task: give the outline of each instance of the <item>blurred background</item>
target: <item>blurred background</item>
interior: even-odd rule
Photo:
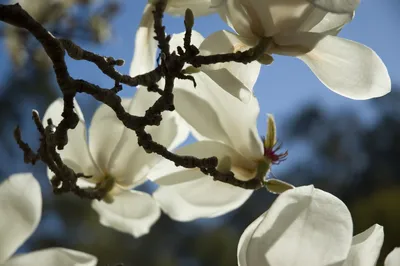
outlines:
[[[261,112],[258,123],[260,134],[264,136],[266,128],[266,113],[274,113],[278,126],[278,136],[284,148],[289,150],[289,159],[273,168],[274,175],[295,185],[312,184],[335,195],[344,201],[352,213],[355,234],[377,223],[384,226],[385,240],[378,266],[382,264],[387,253],[400,244],[400,95],[400,73],[398,49],[400,38],[398,33],[400,4],[397,0],[364,0],[361,4],[353,21],[345,27],[340,36],[360,42],[374,49],[386,64],[392,79],[393,86],[391,94],[378,99],[366,101],[354,101],[340,96],[327,89],[299,59],[276,56],[273,65],[263,67],[254,91],[260,102]],[[236,249],[239,238],[244,229],[270,206],[275,197],[264,190],[257,191],[241,208],[225,216],[213,219],[203,219],[189,223],[174,222],[164,215],[153,227],[149,234],[137,239],[100,225],[96,213],[91,209],[89,201],[79,199],[71,195],[53,196],[42,162],[34,166],[24,164],[22,153],[17,147],[11,134],[16,125],[20,125],[25,139],[35,148],[38,143],[38,135],[30,118],[32,109],[36,109],[42,115],[50,102],[60,95],[51,66],[41,47],[27,32],[0,23],[0,180],[7,178],[10,174],[20,172],[32,172],[41,183],[44,200],[43,215],[39,228],[18,252],[23,252],[54,246],[72,248],[96,255],[99,259],[99,265],[148,265],[229,266],[236,265]],[[85,48],[103,55],[126,59],[127,64],[118,70],[128,74],[133,51],[134,37],[146,0],[125,1],[81,0],[26,0],[18,2],[58,37],[70,38]],[[113,82],[92,65],[67,59],[67,63],[73,77],[85,79],[105,87],[112,87]],[[216,15],[196,19],[195,29],[205,36],[220,29],[228,29]],[[92,98],[79,95],[78,100],[88,121],[98,105]],[[184,31],[182,18],[166,17],[165,22],[169,34]],[[128,97],[133,95],[134,89],[125,87],[121,95]],[[145,184],[140,189],[148,191],[149,186]],[[9,2],[0,0],[1,5]]]

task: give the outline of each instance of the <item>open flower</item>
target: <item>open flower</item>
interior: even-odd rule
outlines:
[[[269,44],[266,48],[265,55],[259,59],[268,64],[272,62],[271,54],[277,54],[297,57],[306,63],[323,84],[336,93],[354,99],[366,99],[382,96],[390,92],[391,82],[385,65],[376,53],[371,49],[359,43],[335,36],[345,24],[351,21],[353,13],[330,13],[315,6],[325,6],[329,11],[329,2],[333,5],[330,7],[334,10],[334,3],[343,2],[353,3],[359,1],[346,1],[342,0],[334,1],[286,0],[213,0],[214,4],[219,7],[219,15],[235,30],[237,34],[226,31],[220,31],[213,34],[206,39],[201,48],[213,54],[221,41],[230,40],[230,50],[239,50],[246,49],[257,44],[263,38],[269,39]]]
[[[267,266],[272,265],[289,266],[334,266],[374,266],[377,262],[384,237],[382,226],[376,224],[365,231],[352,238],[353,226],[350,212],[341,200],[328,193],[310,186],[296,188],[285,192],[279,196],[268,210],[249,225],[243,233],[239,241],[237,253],[239,266]],[[386,259],[385,266],[395,266],[400,259],[400,253],[397,248]]]
[[[271,116],[269,116],[270,132],[267,137],[269,146],[265,146],[257,130],[257,119],[259,112],[259,105],[257,100],[251,93],[246,103],[234,97],[223,89],[206,74],[201,71],[193,74],[197,84],[196,89],[191,82],[186,80],[175,80],[174,96],[176,112],[190,125],[193,134],[199,141],[177,149],[176,154],[191,155],[201,158],[215,156],[219,159],[218,170],[222,172],[232,171],[237,179],[247,181],[256,178],[262,182],[272,163],[276,163],[281,158],[279,153],[276,149],[275,124]],[[163,210],[175,220],[186,221],[202,217],[213,217],[224,214],[242,205],[253,192],[214,180],[211,176],[207,176],[198,169],[177,168],[172,162],[165,160],[150,173],[149,178],[162,186],[153,195],[159,202]],[[170,43],[171,47],[176,47],[182,42],[183,33],[172,36]],[[202,36],[193,30],[192,39],[195,45],[203,40]]]
[[[1,211],[0,228],[0,265],[7,266],[21,266],[32,265],[51,266],[55,265],[76,266],[93,266],[97,265],[97,258],[89,254],[73,250],[62,248],[50,248],[25,254],[12,256],[15,252],[27,239],[36,229],[40,220],[42,209],[42,199],[40,186],[32,174],[28,173],[13,174],[6,180],[0,184],[0,207]]]
[[[150,228],[159,218],[160,210],[156,202],[149,194],[133,190],[137,186],[145,182],[149,171],[162,158],[158,154],[147,154],[142,147],[138,147],[137,138],[135,132],[125,128],[122,122],[118,120],[113,110],[105,105],[101,105],[94,114],[89,131],[89,142],[86,141],[85,121],[77,103],[75,103],[75,111],[81,120],[75,129],[68,131],[69,144],[63,149],[59,151],[64,163],[77,172],[92,176],[91,178],[80,178],[78,185],[83,186],[93,186],[97,184],[107,187],[109,192],[102,201],[93,201],[92,206],[100,216],[101,224],[114,228],[122,232],[129,233],[136,237],[148,233]],[[161,125],[146,128],[155,141],[171,149],[177,146],[187,138],[188,132],[187,128],[178,123],[179,117],[171,113],[164,113]],[[144,115],[145,110],[152,105],[157,98],[155,94],[139,89],[132,100],[132,106],[131,113],[137,115]],[[51,117],[56,126],[61,120],[61,115],[63,108],[63,101],[59,99],[50,105],[44,116],[45,123]],[[123,105],[126,109],[131,101],[123,98]],[[49,170],[49,179],[54,175]]]

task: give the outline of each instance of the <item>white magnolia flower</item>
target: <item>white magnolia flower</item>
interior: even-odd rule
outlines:
[[[262,180],[269,169],[270,163],[277,163],[285,158],[286,153],[278,154],[276,148],[275,125],[271,116],[269,116],[270,132],[264,146],[262,140],[257,131],[257,119],[259,112],[259,105],[257,99],[250,94],[247,104],[241,101],[220,88],[208,75],[202,72],[192,74],[197,84],[196,89],[191,82],[186,80],[175,80],[174,96],[176,112],[192,127],[192,134],[201,141],[177,149],[176,154],[191,155],[201,158],[215,156],[219,159],[218,169],[223,172],[231,170],[239,180],[246,181],[256,178]],[[248,199],[252,192],[232,185],[214,181],[212,177],[207,176],[198,169],[189,169],[175,166],[172,162],[165,160],[150,173],[149,178],[162,186],[153,195],[158,201],[164,211],[175,220],[186,221],[202,217],[213,217],[221,215],[238,208]],[[183,33],[172,36],[170,43],[171,47],[176,47],[183,38]],[[192,35],[193,44],[201,43],[203,37],[198,33],[194,31]],[[284,183],[276,181],[278,185]]]
[[[335,36],[345,24],[351,21],[353,14],[349,13],[338,14],[328,12],[316,7],[312,3],[324,6],[329,10],[329,1],[334,8],[335,4],[346,0],[330,1],[290,0],[213,0],[214,4],[219,7],[219,15],[235,30],[237,34],[225,31],[216,32],[207,38],[207,43],[203,43],[202,49],[213,53],[221,41],[229,39],[230,43],[230,50],[243,50],[255,45],[263,38],[272,38],[264,56],[261,60],[268,64],[272,62],[271,54],[277,54],[297,57],[306,63],[323,84],[336,93],[354,99],[366,99],[383,96],[391,91],[391,81],[384,63],[373,50],[359,43]]]
[[[339,199],[328,193],[310,186],[304,186],[287,191],[280,195],[268,210],[249,225],[243,233],[239,241],[237,255],[239,266],[267,266],[272,265],[287,266],[375,266],[384,240],[383,227],[377,224],[352,238],[353,230],[351,215],[345,204]],[[385,266],[395,266],[400,259],[400,252],[397,248],[386,259]]]
[[[251,192],[240,188],[218,182],[214,182],[211,177],[204,175],[200,170],[177,168],[174,163],[167,161],[159,165],[156,170],[152,171],[149,175],[150,180],[156,181],[159,185],[174,184],[174,186],[163,186],[156,191],[153,195],[157,200],[161,206],[162,210],[175,220],[186,221],[204,217],[214,217],[228,212],[238,207],[244,203],[251,194]],[[156,55],[156,49],[157,45],[154,41],[153,24],[154,22],[151,11],[155,8],[151,5],[147,5],[144,12],[140,26],[136,34],[134,56],[131,66],[130,75],[133,76],[147,72],[153,69]],[[207,157],[230,152],[235,153],[234,149],[228,147],[218,151],[211,141],[208,145],[195,144],[196,146],[190,146],[178,151],[178,153],[192,152],[197,157]],[[190,109],[191,114],[204,109],[196,110],[197,106],[202,99],[197,97],[197,102],[192,102],[191,98],[186,102],[182,99],[185,95],[174,92],[175,97],[176,108],[183,111],[187,108],[184,106],[180,107],[179,102],[189,105],[194,104],[193,108]],[[204,76],[210,80],[211,79],[205,74],[201,72],[194,75],[200,86],[195,90],[192,83],[182,83],[177,79],[174,87],[179,87],[178,84],[182,85],[190,91],[202,91],[204,86],[198,76]],[[211,109],[208,113],[204,113],[200,120],[196,121],[204,126],[204,129],[212,133],[220,128],[215,128],[212,123],[209,128],[205,123],[210,111],[214,116],[209,119],[216,119],[217,112]],[[256,118],[259,110],[257,101],[255,99],[255,109],[256,113],[252,122],[246,121],[245,127],[250,124],[256,131]],[[199,33],[193,31],[192,38],[192,43],[196,45],[200,44],[203,38]],[[172,49],[176,49],[178,45],[178,39],[184,35],[174,35],[170,43]],[[260,149],[260,153],[262,153],[262,143],[257,133],[256,149]],[[196,117],[192,118],[184,117],[187,122],[195,122]],[[172,178],[158,178],[160,174],[168,176]],[[179,177],[175,180],[173,174],[176,170]],[[218,85],[214,85],[216,90],[221,89]],[[227,93],[223,92],[223,97],[227,98]],[[214,146],[212,150],[206,150],[210,146]],[[208,97],[213,97],[213,95],[206,92]],[[253,112],[250,107],[249,114]],[[131,109],[135,106],[131,104]],[[144,89],[140,87],[139,91]],[[185,182],[189,180],[193,182]]]
[[[106,186],[110,186],[110,191],[103,201],[93,201],[92,206],[100,216],[100,223],[125,233],[129,233],[136,237],[148,233],[150,228],[158,219],[160,215],[160,210],[158,204],[149,194],[133,190],[137,186],[145,182],[148,172],[162,157],[158,155],[146,153],[143,148],[138,146],[136,133],[128,129],[117,118],[113,110],[105,105],[101,105],[94,114],[88,134],[89,142],[87,143],[85,123],[82,113],[77,103],[75,101],[75,110],[81,120],[75,129],[68,131],[69,144],[59,152],[64,162],[75,171],[93,177],[79,180],[81,186],[92,186],[97,183]],[[178,123],[179,117],[170,113],[164,113],[161,125],[156,127],[146,127],[147,131],[151,134],[154,140],[170,149],[174,148],[186,139],[188,135],[188,129]],[[144,115],[145,110],[153,104],[156,99],[155,95],[144,90],[138,90],[133,99],[131,113],[137,115]],[[63,101],[59,99],[50,105],[42,119],[46,122],[48,118],[52,118],[56,126],[61,120],[61,115],[63,108]],[[123,105],[126,109],[130,102],[127,98],[122,100]],[[49,179],[54,175],[49,171]]]
[[[22,266],[31,265],[52,266],[56,265],[69,266],[95,266],[97,263],[97,258],[89,254],[73,250],[61,248],[50,248],[25,254],[21,254],[12,256],[15,252],[28,238],[36,229],[40,220],[42,209],[42,199],[40,186],[32,174],[28,173],[13,174],[6,180],[0,184],[0,208],[1,212],[0,227],[0,265],[5,266]]]
[[[236,97],[246,101],[250,98],[249,91],[252,91],[259,74],[261,65],[256,61],[246,65],[239,63],[231,62],[208,66],[202,66],[200,69],[188,68],[188,72],[194,71],[196,72],[201,71],[205,73],[217,83],[220,87]],[[157,43],[154,39],[154,21],[152,12],[155,7],[151,4],[147,4],[144,10],[141,22],[136,33],[135,42],[135,50],[131,66],[131,76],[145,73],[154,69],[155,65],[157,48]],[[206,15],[217,11],[217,7],[211,8],[211,0],[174,0],[168,2],[166,12],[175,15],[184,15],[186,9],[190,7],[195,16]],[[221,53],[226,53],[231,47],[231,41],[228,36],[227,38],[219,38],[217,46],[212,39],[208,42],[204,42],[204,49],[197,39],[198,32],[192,36],[192,43],[198,46],[202,55]],[[179,45],[183,48],[183,42]],[[172,49],[177,49],[173,45]]]

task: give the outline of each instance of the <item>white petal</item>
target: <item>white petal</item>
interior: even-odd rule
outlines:
[[[306,63],[314,73],[329,89],[341,95],[352,99],[363,100],[382,96],[390,92],[391,88],[391,81],[386,67],[378,55],[371,49],[359,43],[338,37],[329,35],[324,35],[316,33],[301,33],[290,36],[282,37],[277,40],[282,47],[293,45],[301,46],[309,52],[298,57]]]
[[[249,244],[252,239],[254,232],[260,224],[264,219],[267,213],[268,212],[266,212],[261,215],[248,226],[244,231],[241,236],[238,244],[237,253],[238,266],[248,266],[246,258],[247,249]]]
[[[327,13],[321,21],[316,25],[310,29],[310,32],[322,33],[327,34],[337,35],[344,25],[348,23],[353,19],[354,15],[354,13],[347,13],[341,14],[331,13]]]
[[[200,218],[211,218],[225,214],[239,207],[249,198],[253,191],[251,190],[247,190],[214,180],[208,176],[204,176],[204,177],[191,181],[175,185],[166,186],[162,186],[156,190],[153,195],[161,207],[161,209],[173,219],[179,221],[191,221]]]
[[[19,255],[6,262],[5,266],[24,266],[29,265],[52,266],[56,265],[59,266],[97,266],[97,258],[89,254],[73,250],[61,248],[50,248],[25,254]]]
[[[0,211],[1,215],[0,222],[0,264],[8,259],[27,239],[35,230],[40,220],[42,204],[42,199],[40,185],[30,172],[12,175],[0,184]]]
[[[74,111],[78,114],[79,120],[77,126],[73,129],[68,131],[68,143],[63,150],[58,150],[63,162],[77,172],[82,172],[86,175],[93,175],[94,177],[102,175],[100,169],[98,168],[93,160],[88,148],[86,134],[86,128],[84,119],[78,103],[74,100]],[[54,125],[58,125],[62,119],[61,115],[63,111],[63,101],[60,97],[50,105],[46,111],[43,118],[43,122],[46,127],[47,125],[47,121],[50,117],[52,120]]]
[[[262,156],[262,144],[261,139],[258,134],[256,123],[259,112],[259,107],[257,99],[251,95],[248,103],[244,103],[223,90],[206,75],[202,73],[199,73],[194,76],[198,85],[195,89],[189,86],[187,82],[183,81],[177,81],[175,89],[175,103],[176,110],[194,129],[196,137],[200,137],[208,139],[221,141],[237,150],[250,160]]]
[[[157,42],[154,38],[155,35],[154,30],[154,20],[152,11],[155,9],[153,4],[148,3],[145,7],[140,24],[135,36],[135,44],[133,58],[130,68],[130,74],[132,77],[141,74],[145,73],[154,69],[156,58]]]
[[[264,1],[252,0],[253,5],[261,20],[265,31],[265,36],[272,36],[278,33],[284,33],[297,31],[303,28],[303,30],[314,25],[323,18],[323,14],[310,5],[307,0],[288,0],[284,1],[280,0],[272,0]],[[269,25],[274,25],[274,28],[273,28]]]
[[[264,1],[258,1],[255,3],[246,3],[246,1],[236,0],[226,0],[223,6],[219,7],[219,13],[223,20],[227,22],[229,26],[233,28],[240,36],[247,38],[257,38],[262,37],[265,32],[269,32],[273,31],[274,27],[274,23],[269,23],[267,29],[264,29],[261,19],[254,6],[258,4],[262,5]],[[268,13],[263,15],[268,16]]]
[[[383,227],[376,224],[365,231],[353,237],[352,245],[348,257],[343,266],[375,266],[379,256],[381,248],[383,244],[384,236]]]
[[[182,16],[184,15],[187,8],[190,8],[195,16],[202,16],[210,14],[216,12],[216,8],[211,6],[211,0],[169,0],[167,5],[166,12],[172,15],[178,16]]]
[[[234,96],[239,97],[241,90],[247,90],[251,93],[259,75],[261,65],[258,61],[254,61],[248,64],[243,64],[234,62],[222,63],[208,66],[207,64],[200,69],[207,74],[222,88],[226,90]],[[247,50],[245,49],[251,48],[246,44],[244,39],[233,33],[226,31],[218,31],[207,37],[201,44],[199,48],[201,53],[205,55],[216,54],[220,54]]]
[[[130,188],[141,183],[146,180],[146,176],[151,168],[160,161],[162,157],[154,153],[149,154],[145,152],[143,148],[138,145],[136,133],[129,129],[124,129],[123,135],[119,140],[112,154],[109,162],[107,168],[110,174],[115,177],[118,184],[126,188]],[[159,126],[152,126],[146,127],[147,132],[152,135],[153,140],[171,150],[185,141],[189,133],[189,129],[184,121],[174,112],[162,112],[163,120]],[[142,88],[137,90],[131,105],[132,113],[136,115],[142,115],[156,100],[151,93]]]
[[[113,197],[114,201],[110,204],[103,201],[93,201],[92,206],[100,216],[100,223],[105,226],[113,228],[119,231],[133,235],[135,237],[139,237],[148,233],[151,227],[158,219],[160,215],[160,210],[156,202],[149,194],[137,191],[125,191]]]
[[[385,258],[384,266],[396,266],[400,265],[400,248],[398,247],[397,247],[387,255],[386,260]]]
[[[332,195],[311,186],[295,188],[287,191],[280,195],[271,206],[264,218],[253,232],[247,246],[242,246],[243,251],[239,250],[238,255],[242,254],[240,261],[246,261],[240,265],[255,265],[304,266],[337,266],[342,265],[346,258],[351,245],[352,225],[351,216],[347,208],[342,201]],[[245,235],[246,240],[250,236]]]
[[[169,43],[170,45],[171,50],[176,50],[178,46],[183,47],[184,43],[184,40],[185,32],[180,32],[182,33],[174,34],[173,34]],[[204,37],[198,32],[194,30],[192,31],[191,40],[191,44],[196,45],[194,46],[199,47],[203,41],[204,39]]]
[[[219,163],[224,157],[229,157],[235,169],[231,169],[234,171],[237,178],[243,180],[247,180],[255,175],[256,167],[257,167],[256,163],[249,160],[238,153],[230,147],[222,143],[211,141],[200,141],[185,146],[175,151],[176,154],[181,155],[191,155],[200,158],[215,156],[219,159]],[[203,178],[204,174],[197,168],[190,169],[182,167],[178,167],[171,161],[165,159],[148,174],[147,178],[155,182],[160,185],[172,185],[194,180],[199,178]]]
[[[109,163],[110,158],[114,150],[122,135],[123,131],[125,127],[121,121],[117,117],[114,111],[108,106],[102,103],[97,109],[94,114],[89,128],[89,148],[92,155],[97,164],[104,172],[108,172],[107,168]],[[131,100],[126,98],[122,100],[122,104],[124,108],[128,107]]]
[[[314,4],[316,6],[329,12],[338,13],[350,13],[354,11],[358,6],[360,2],[360,0],[308,0],[309,2]]]

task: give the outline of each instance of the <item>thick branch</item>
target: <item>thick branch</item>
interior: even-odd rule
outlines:
[[[15,138],[20,148],[24,151],[25,161],[33,163],[40,158],[56,176],[52,180],[53,188],[55,193],[62,193],[71,191],[79,196],[92,199],[102,199],[108,191],[109,185],[104,183],[98,184],[95,188],[85,189],[79,188],[76,184],[77,178],[86,177],[83,173],[76,173],[70,168],[64,164],[56,148],[61,149],[68,144],[67,131],[75,128],[79,120],[77,115],[74,111],[73,100],[77,93],[86,93],[113,109],[119,120],[128,128],[135,131],[138,138],[138,143],[147,153],[156,153],[173,162],[178,166],[189,168],[198,168],[206,174],[213,176],[215,180],[228,183],[247,189],[256,189],[262,186],[260,180],[252,180],[248,182],[238,181],[231,172],[223,173],[216,171],[218,161],[216,157],[204,158],[198,158],[191,156],[180,156],[169,151],[163,146],[153,141],[151,135],[145,131],[146,126],[159,125],[162,119],[161,112],[175,110],[173,92],[175,78],[189,79],[196,83],[192,76],[183,74],[184,63],[190,63],[197,67],[203,64],[209,64],[232,61],[246,63],[250,62],[258,58],[270,45],[270,39],[263,39],[257,46],[246,51],[228,54],[205,56],[200,56],[197,48],[191,44],[191,36],[192,26],[190,13],[188,14],[185,23],[186,32],[184,43],[185,52],[180,46],[177,53],[170,52],[169,41],[171,37],[165,34],[165,28],[162,24],[163,13],[167,1],[158,1],[155,7],[154,16],[154,29],[161,53],[161,64],[155,69],[145,74],[132,77],[120,73],[113,67],[123,64],[123,60],[101,56],[81,48],[69,40],[56,38],[17,4],[13,5],[0,5],[0,20],[15,26],[28,30],[41,43],[52,62],[58,84],[64,96],[64,102],[63,119],[57,126],[48,121],[48,126],[44,128],[37,113],[33,112],[33,119],[41,136],[39,149],[36,153],[31,150],[28,144],[22,141],[19,129],[15,130]],[[121,84],[132,86],[142,85],[147,86],[149,91],[159,92],[160,98],[145,113],[143,117],[131,115],[121,106],[121,99],[116,93],[122,89]],[[93,63],[106,75],[115,81],[115,87],[111,89],[105,89],[84,80],[74,79],[70,76],[64,58],[66,50],[71,58],[78,60],[85,60]],[[163,90],[159,89],[156,83],[165,76],[165,85]]]

